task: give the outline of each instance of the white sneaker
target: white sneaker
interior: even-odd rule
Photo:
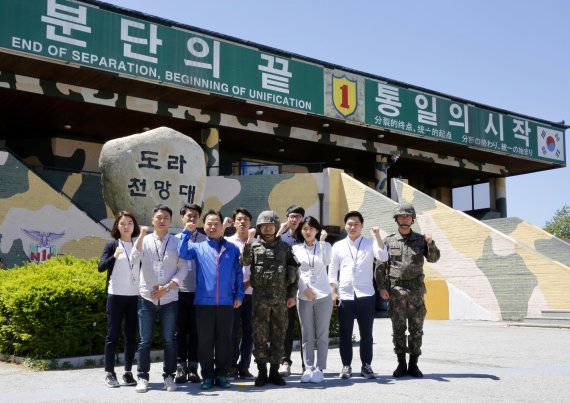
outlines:
[[[301,378],[300,382],[303,383],[310,383],[313,376],[313,371],[312,366],[305,371],[304,372]]]
[[[312,372],[312,376],[310,380],[311,383],[319,383],[323,382],[324,378],[324,375],[322,371],[318,368],[317,368]]]
[[[146,393],[148,390],[148,380],[147,380],[143,378],[138,378],[137,384],[135,389],[137,393]]]
[[[282,377],[286,377],[290,376],[291,372],[290,365],[288,362],[283,362],[280,367],[279,369],[279,373]]]
[[[166,376],[164,379],[164,385],[163,389],[164,389],[170,392],[175,391],[177,390],[177,386],[172,376]]]

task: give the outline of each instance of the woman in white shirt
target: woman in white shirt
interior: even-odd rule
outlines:
[[[107,271],[107,302],[106,306],[107,320],[107,333],[105,343],[105,369],[106,373],[105,384],[109,387],[118,387],[119,385],[114,369],[116,345],[121,332],[121,325],[123,322],[125,343],[124,351],[125,355],[125,372],[122,378],[122,385],[133,386],[137,384],[131,371],[137,346],[136,338],[138,325],[137,306],[139,295],[139,273],[140,263],[139,259],[134,259],[131,253],[133,249],[133,237],[139,236],[140,230],[135,218],[130,212],[122,211],[116,216],[110,235],[115,239],[107,243],[102,254],[98,268],[99,272]]]
[[[326,367],[329,339],[329,326],[333,307],[332,292],[327,273],[327,267],[330,262],[331,252],[331,245],[325,241],[327,234],[318,221],[313,216],[307,216],[300,222],[296,236],[303,243],[292,246],[293,253],[299,262],[298,304],[297,305],[301,328],[303,353],[306,369],[301,378],[301,382],[321,383],[324,379],[323,371]],[[315,341],[317,348],[316,361],[314,351]]]

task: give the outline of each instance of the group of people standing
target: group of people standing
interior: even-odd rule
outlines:
[[[134,216],[124,211],[117,215],[111,233],[114,240],[105,245],[98,271],[107,271],[107,308],[108,328],[105,346],[105,384],[110,387],[120,386],[114,368],[116,346],[123,322],[125,343],[125,364],[122,385],[136,385],[136,392],[146,392],[148,388],[151,346],[157,317],[164,348],[164,390],[175,391],[178,384],[186,382],[200,383],[203,391],[214,387],[229,388],[233,379],[254,379],[249,370],[252,353],[258,370],[255,385],[261,387],[268,383],[283,385],[290,372],[295,321],[299,319],[302,341],[301,353],[303,370],[301,382],[322,383],[327,365],[330,319],[335,303],[338,311],[341,364],[340,379],[352,377],[352,335],[355,319],[359,326],[361,375],[366,378],[376,377],[372,368],[375,301],[374,274],[382,298],[390,299],[394,346],[399,361],[394,377],[408,375],[423,376],[417,367],[425,315],[423,273],[424,256],[430,263],[439,259],[439,251],[429,234],[423,236],[412,231],[410,227],[416,217],[413,205],[400,204],[394,214],[399,231],[382,240],[378,226],[371,229],[372,239],[362,237],[363,215],[357,211],[349,211],[344,218],[347,237],[332,245],[326,241],[327,233],[316,218],[306,215],[302,206],[294,205],[286,210],[286,220],[282,225],[275,211],[262,211],[253,226],[253,217],[246,208],[238,208],[225,220],[220,212],[209,210],[202,217],[204,233],[197,231],[202,208],[194,204],[181,207],[180,215],[184,230],[178,235],[169,234],[173,211],[165,205],[155,206],[152,217],[153,233],[145,226],[139,227]],[[137,381],[131,372],[136,350],[138,352]],[[224,234],[232,225],[236,234],[224,238]],[[137,347],[136,340],[137,326],[141,337]],[[409,368],[406,362],[407,352],[411,355]],[[200,365],[202,380],[197,372]],[[407,323],[410,335],[406,338]]]

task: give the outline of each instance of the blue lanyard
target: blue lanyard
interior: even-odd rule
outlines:
[[[161,258],[159,251],[159,250],[156,243],[156,240],[153,236],[153,240],[155,245],[157,255],[159,262],[161,262],[162,263],[165,257],[166,250],[170,239],[170,234],[168,234],[167,237],[168,237],[164,247],[163,253]]]

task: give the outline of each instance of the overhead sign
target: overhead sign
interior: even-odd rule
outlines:
[[[433,139],[534,159],[543,159],[564,162],[564,131],[515,115],[499,113],[423,92],[397,87],[386,82],[366,79],[366,123],[387,129]]]
[[[323,114],[323,92],[322,67],[210,37],[187,30],[153,23],[125,15],[106,11],[85,3],[62,0],[3,0],[0,5],[0,47],[154,81],[202,90],[213,93],[255,101],[310,113]]]
[[[351,73],[328,69],[320,65],[181,28],[159,24],[124,14],[103,10],[89,3],[67,0],[3,0],[0,4],[0,48],[107,71],[136,78],[218,94],[259,103],[390,130],[396,133],[422,137],[530,159],[565,165],[564,129],[514,114],[504,113]]]

